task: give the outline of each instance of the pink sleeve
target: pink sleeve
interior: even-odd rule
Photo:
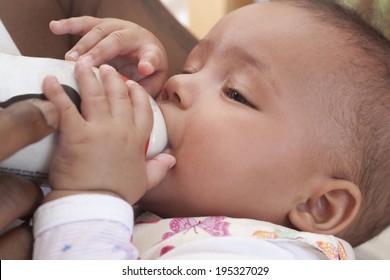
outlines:
[[[133,211],[131,206],[121,199],[107,195],[92,194],[70,196],[55,200],[45,204],[38,208],[34,216],[34,244],[33,259],[138,259],[138,252],[131,242],[133,226]]]

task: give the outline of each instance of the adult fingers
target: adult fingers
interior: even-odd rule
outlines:
[[[9,231],[0,237],[0,259],[17,260],[26,260],[32,258],[33,240],[33,236],[31,226],[30,228],[26,223],[13,229]]]
[[[25,217],[33,213],[33,212],[43,199],[43,194],[39,187],[30,181],[24,178],[10,175],[8,174],[0,174],[0,230],[5,228],[14,221],[20,218]]]
[[[29,144],[36,142],[54,131],[58,125],[59,121],[59,113],[55,105],[48,101],[34,100],[28,100],[26,101],[18,102],[0,111],[0,141],[1,145],[0,154],[0,160],[2,160]]]

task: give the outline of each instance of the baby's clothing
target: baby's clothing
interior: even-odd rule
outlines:
[[[78,195],[62,198],[42,205],[34,215],[34,259],[41,259],[354,259],[354,254],[350,245],[346,242],[333,236],[301,232],[270,223],[248,219],[241,219],[218,216],[214,217],[198,217],[162,219],[152,213],[143,213],[133,225],[133,210],[131,206],[121,199],[106,195],[99,195]]]
[[[238,245],[253,241],[255,248],[260,246],[255,246],[256,243],[273,243],[271,249],[276,249],[281,250],[280,255],[273,255],[277,258],[293,258],[297,257],[310,258],[312,254],[321,259],[323,253],[327,259],[348,259],[347,253],[342,241],[332,236],[301,232],[266,222],[249,219],[242,219],[219,216],[163,219],[149,212],[144,214],[136,220],[133,236],[133,242],[139,250],[141,259],[157,259],[164,256],[169,257],[168,253],[174,249],[179,248],[191,243],[196,244],[210,241],[210,245],[215,242],[223,242],[225,246],[231,242]],[[249,258],[251,254],[255,258],[260,256],[259,252],[253,251],[253,247],[248,247],[245,254]],[[266,258],[269,256],[267,250],[260,255]],[[290,253],[282,252],[282,248],[286,250],[292,249]],[[224,248],[223,251],[229,251],[229,248]],[[261,244],[263,250],[267,247]],[[312,252],[307,255],[306,250]],[[171,256],[175,256],[174,251]]]

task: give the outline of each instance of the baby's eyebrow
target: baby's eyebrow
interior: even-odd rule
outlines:
[[[233,56],[241,61],[248,63],[248,65],[253,67],[262,72],[268,72],[270,69],[269,65],[259,59],[240,46],[234,45],[230,45],[226,47],[226,48],[229,54],[229,55]],[[211,41],[206,39],[203,39],[193,48],[207,50],[211,52],[215,47],[214,42]]]
[[[238,47],[233,47],[232,52],[234,53],[232,54],[238,57],[238,58],[246,62],[251,66],[262,72],[269,72],[269,65],[268,65],[243,49]]]

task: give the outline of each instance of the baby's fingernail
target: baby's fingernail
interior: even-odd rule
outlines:
[[[59,21],[57,20],[51,20],[49,24],[50,25],[58,25]]]
[[[155,70],[153,66],[150,62],[146,61],[143,61],[139,63],[139,72],[143,75],[147,76],[152,74],[154,71]]]
[[[51,86],[55,86],[59,84],[59,82],[57,78],[57,77],[50,75],[46,77],[45,76],[44,82],[50,85]]]
[[[77,61],[77,59],[78,59],[80,55],[79,55],[78,51],[72,50],[74,51],[71,51],[66,54],[66,58],[70,58],[70,60]]]
[[[51,26],[55,25],[57,28],[60,24],[60,21],[58,20],[53,20],[51,21],[50,21],[49,25]]]
[[[176,159],[172,159],[170,165],[169,164],[169,169],[173,168],[176,164]]]
[[[138,83],[136,81],[132,80],[127,80],[126,83],[128,86],[138,85]]]
[[[113,67],[109,65],[105,64],[104,64],[100,66],[100,69],[104,71],[115,71],[117,70]]]
[[[57,128],[59,123],[59,113],[55,105],[47,101],[36,100],[32,99],[32,104],[38,108],[40,110],[46,121],[47,125],[53,128]]]
[[[79,60],[78,60],[81,64],[81,65],[85,67],[89,67],[92,66],[93,59],[91,55],[84,55],[86,56],[81,56]]]
[[[169,169],[173,168],[176,164],[176,158],[171,155],[167,154],[160,154],[156,156],[155,159],[161,162],[166,164],[166,167],[167,165]]]

